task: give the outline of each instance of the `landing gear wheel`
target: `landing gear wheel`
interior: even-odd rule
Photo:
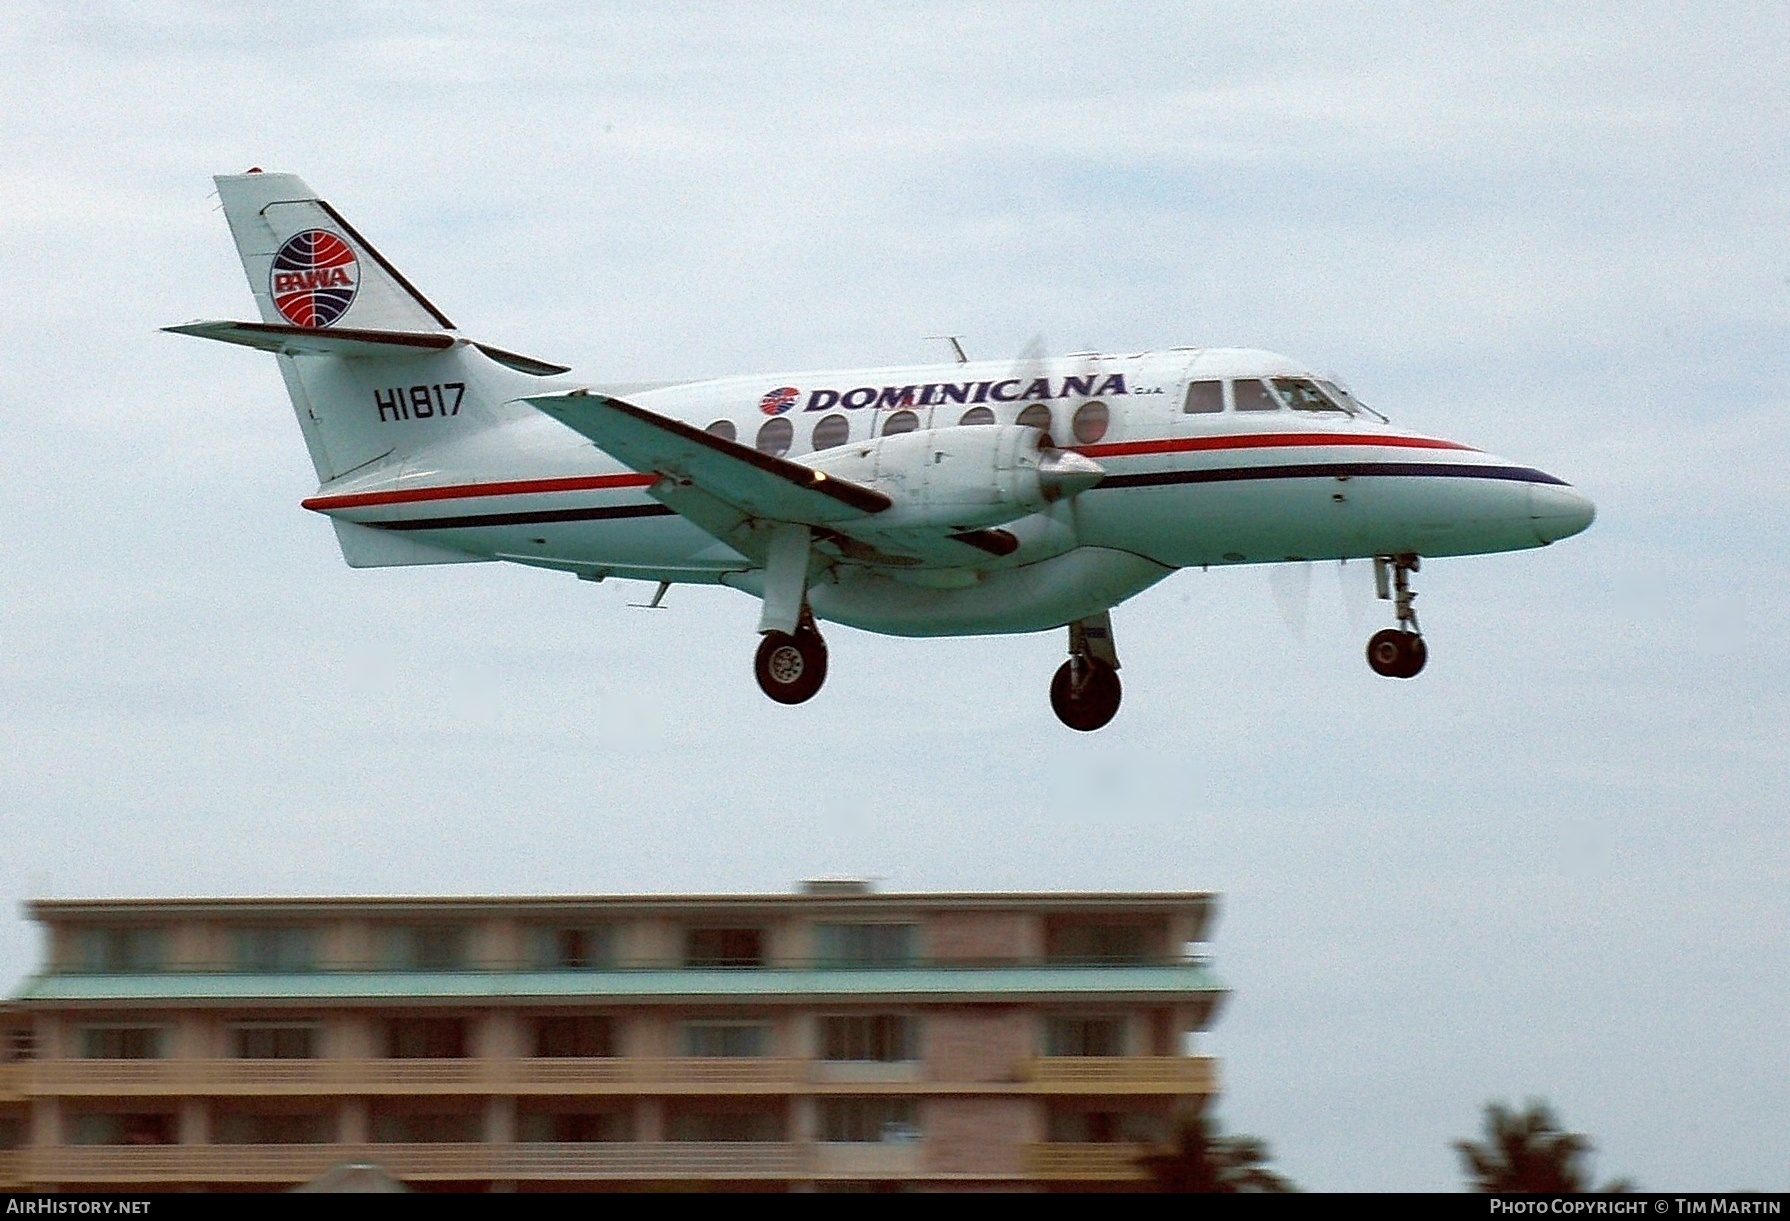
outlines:
[[[1427,660],[1427,648],[1422,637],[1416,633],[1395,629],[1385,629],[1375,634],[1369,641],[1366,652],[1369,665],[1376,673],[1386,677],[1401,678],[1412,678],[1424,668]]]
[[[802,703],[816,694],[823,684],[827,673],[827,648],[819,633],[811,629],[799,629],[794,635],[773,631],[764,634],[755,656],[755,673],[762,691],[775,701],[790,705]]]
[[[1110,722],[1119,708],[1122,694],[1120,679],[1112,666],[1096,658],[1082,656],[1070,658],[1058,669],[1051,684],[1050,697],[1054,712],[1067,727],[1083,732],[1097,730]]]

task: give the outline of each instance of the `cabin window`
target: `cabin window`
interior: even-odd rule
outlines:
[[[1052,415],[1049,407],[1040,403],[1034,403],[1023,410],[1016,419],[1017,425],[1037,428],[1044,432],[1047,443],[1052,443]]]
[[[787,418],[777,417],[769,420],[759,430],[756,440],[756,447],[759,451],[773,456],[780,457],[789,451],[793,438],[793,426]]]
[[[1253,411],[1279,411],[1279,402],[1270,392],[1265,383],[1255,379],[1239,379],[1233,383],[1235,410],[1240,412]]]
[[[1218,413],[1223,411],[1223,390],[1221,380],[1189,382],[1184,405],[1184,413]]]
[[[1072,431],[1077,442],[1084,445],[1090,445],[1098,442],[1106,435],[1110,420],[1110,413],[1106,404],[1097,400],[1087,402],[1077,409],[1072,420]]]
[[[883,436],[892,436],[912,432],[918,430],[919,424],[917,415],[913,411],[901,410],[888,417],[883,426]]]
[[[836,413],[825,417],[816,424],[812,434],[812,448],[817,451],[832,448],[844,444],[849,440],[850,428],[849,421],[845,415]]]
[[[720,419],[711,423],[704,431],[728,441],[735,441],[737,437],[737,431],[733,421],[725,419]]]
[[[970,408],[961,418],[958,424],[967,426],[980,425],[991,425],[996,423],[996,418],[992,410],[985,406],[978,406]]]
[[[1293,410],[1346,412],[1345,408],[1329,399],[1315,383],[1301,379],[1272,378],[1272,386],[1282,400]]]

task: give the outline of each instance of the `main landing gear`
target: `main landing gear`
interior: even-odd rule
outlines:
[[[1091,732],[1108,724],[1117,713],[1122,697],[1121,683],[1117,673],[1119,666],[1108,613],[1069,624],[1069,658],[1057,671],[1051,683],[1050,696],[1052,707],[1059,719],[1068,727],[1083,732]]]
[[[1408,553],[1390,557],[1374,557],[1376,588],[1379,598],[1393,601],[1399,627],[1380,631],[1371,637],[1366,650],[1368,664],[1380,676],[1411,679],[1423,669],[1427,659],[1427,647],[1422,637],[1413,606],[1416,593],[1409,588],[1409,575],[1420,569],[1420,558]]]
[[[755,673],[762,691],[774,700],[787,705],[799,704],[813,697],[823,685],[827,672],[827,647],[805,605],[794,634],[773,630],[764,633],[755,658]]]

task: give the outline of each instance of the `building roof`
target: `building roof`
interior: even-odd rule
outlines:
[[[670,969],[525,971],[321,971],[287,974],[165,972],[121,975],[42,973],[27,978],[14,999],[26,1003],[84,1004],[252,1004],[459,1003],[496,1001],[553,1002],[795,1001],[873,1001],[1068,1000],[1097,995],[1104,1000],[1215,996],[1224,988],[1203,963],[1192,962],[1143,965],[1029,965],[993,967]]]
[[[597,910],[619,914],[717,909],[734,912],[784,909],[839,910],[865,914],[884,909],[943,911],[958,910],[1149,912],[1195,914],[1203,922],[1216,909],[1216,896],[1208,892],[990,892],[846,893],[829,889],[816,893],[481,896],[274,897],[28,900],[25,913],[38,921],[157,917],[253,916],[257,918],[440,915],[448,912],[545,916]]]

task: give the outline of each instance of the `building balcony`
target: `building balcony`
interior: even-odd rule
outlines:
[[[1022,1063],[1019,1076],[1042,1091],[1055,1094],[1205,1094],[1217,1092],[1216,1060],[1203,1056],[1066,1056],[1033,1058]]]
[[[1026,1146],[1024,1163],[1027,1176],[1031,1179],[1060,1182],[1101,1181],[1137,1181],[1149,1178],[1148,1173],[1139,1164],[1138,1159],[1149,1151],[1145,1146],[1127,1143],[1084,1144],[1065,1143],[1039,1143]]]
[[[779,1142],[643,1142],[637,1143],[441,1144],[398,1144],[92,1146],[29,1150],[21,1155],[21,1181],[64,1185],[192,1182],[277,1184],[308,1181],[345,1162],[372,1162],[401,1180],[564,1180],[787,1179],[803,1177],[811,1160],[811,1146]]]
[[[29,1062],[0,1063],[0,1103],[20,1101],[25,1093],[24,1085],[26,1072],[29,1066]]]
[[[283,1060],[203,1059],[111,1060],[54,1060],[34,1062],[19,1082],[21,1094],[58,1096],[340,1094],[394,1094],[717,1093],[787,1092],[808,1080],[811,1062],[792,1058],[614,1058]]]
[[[0,1188],[9,1189],[14,1188],[25,1182],[23,1166],[24,1152],[16,1150],[0,1150]]]

